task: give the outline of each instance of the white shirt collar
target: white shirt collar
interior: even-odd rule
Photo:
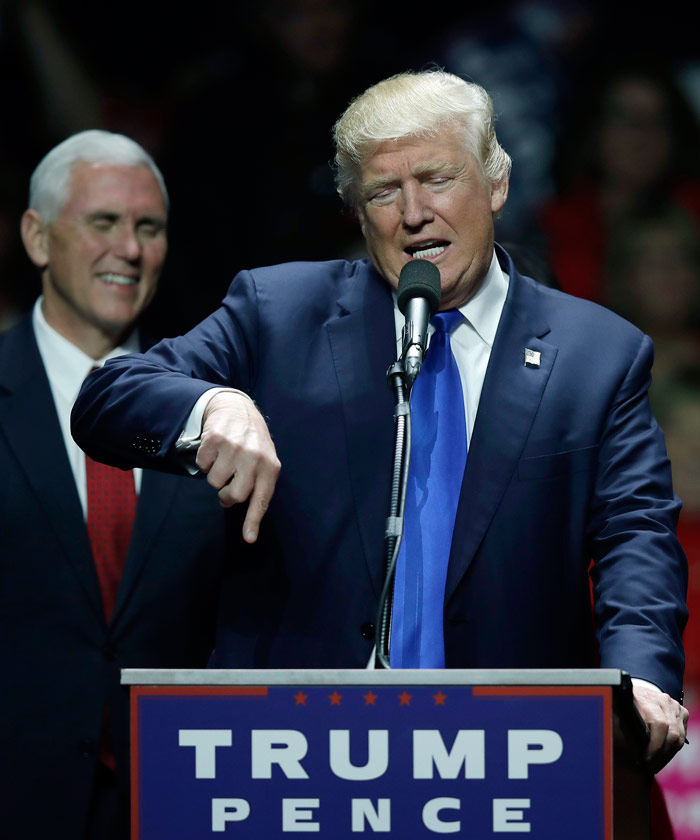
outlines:
[[[503,272],[494,251],[489,269],[480,287],[472,298],[466,304],[459,308],[460,311],[479,336],[488,346],[492,347],[507,295],[509,283],[509,276]]]
[[[132,332],[123,344],[115,348],[98,361],[93,359],[49,325],[43,314],[41,306],[43,297],[40,295],[34,306],[32,316],[34,330],[40,354],[53,389],[57,390],[66,400],[73,402],[76,398],[83,381],[93,367],[101,367],[107,359],[128,353],[139,352],[140,348],[137,332]]]

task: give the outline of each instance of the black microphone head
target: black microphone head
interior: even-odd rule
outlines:
[[[407,305],[409,300],[418,297],[427,299],[431,317],[438,311],[441,297],[441,282],[439,270],[431,261],[423,259],[413,259],[404,265],[400,273],[398,287],[398,306],[401,313],[405,315]]]

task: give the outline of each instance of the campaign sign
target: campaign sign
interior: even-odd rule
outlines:
[[[132,686],[133,840],[198,840],[222,837],[257,840],[310,835],[338,840],[374,835],[416,840],[450,834],[479,839],[519,834],[554,840],[611,840],[611,687],[479,686],[375,684],[337,685]]]

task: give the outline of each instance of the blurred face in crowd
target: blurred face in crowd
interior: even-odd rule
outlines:
[[[454,126],[445,126],[433,137],[409,137],[381,143],[364,162],[361,169],[359,212],[360,224],[372,262],[379,272],[392,286],[397,287],[401,269],[412,259],[420,258],[430,260],[440,270],[442,290],[441,310],[460,306],[474,295],[488,270],[493,254],[493,215],[503,207],[507,196],[508,183],[506,179],[494,188],[487,183],[475,158],[466,148],[462,132]]]
[[[149,167],[77,162],[72,166],[68,199],[55,220],[45,226],[35,210],[26,211],[22,223],[23,238],[30,257],[42,270],[43,310],[46,319],[56,330],[96,359],[118,344],[153,297],[167,250],[165,202],[158,182]]]
[[[685,328],[689,317],[696,313],[700,284],[700,263],[696,253],[691,250],[685,237],[670,228],[644,230],[644,237],[640,236],[632,264],[630,282],[632,298],[641,314],[646,329],[656,333],[674,333]]]
[[[662,89],[646,79],[630,76],[617,80],[608,93],[600,134],[600,147],[601,161],[605,177],[612,184],[633,189],[642,189],[656,182],[666,171],[669,164],[673,143],[668,110]]]
[[[354,25],[355,13],[353,5],[345,0],[268,0],[259,8],[260,22],[266,32],[270,32],[278,39],[286,53],[301,67],[309,70],[313,73],[322,73],[331,71],[342,62],[352,44],[351,37]]]
[[[700,229],[692,216],[681,211],[661,213],[656,217],[635,220],[633,224],[619,228],[618,238],[611,249],[611,259],[606,278],[611,305],[648,333],[657,344],[656,371],[659,360],[659,341],[676,342],[688,336],[687,329],[697,321],[700,303]]]

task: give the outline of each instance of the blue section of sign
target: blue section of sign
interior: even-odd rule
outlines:
[[[223,837],[257,840],[310,835],[343,840],[372,834],[415,840],[443,834],[480,838],[527,833],[530,837],[575,840],[604,838],[603,696],[476,696],[466,686],[338,686],[270,686],[267,696],[226,696],[139,695],[138,703],[138,734],[139,840],[186,840]]]

